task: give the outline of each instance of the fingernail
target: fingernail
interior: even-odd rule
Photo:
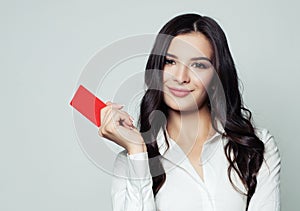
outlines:
[[[133,123],[134,119],[132,116],[129,116],[130,119]]]

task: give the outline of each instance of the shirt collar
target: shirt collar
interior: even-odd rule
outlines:
[[[166,129],[166,125],[164,125],[164,127],[160,129],[160,130],[157,137],[157,142],[160,154],[165,158],[173,162],[178,164],[182,162],[182,161],[186,159],[186,156],[182,149],[177,144],[169,135]],[[208,140],[206,140],[203,146],[202,150],[201,159],[200,163],[204,164],[206,162],[213,156],[215,151],[221,142],[222,135],[225,131],[220,120],[216,119],[216,122],[217,130],[221,132],[221,134],[216,131]],[[167,151],[167,145],[164,136],[163,129],[165,130],[167,139],[170,147]]]

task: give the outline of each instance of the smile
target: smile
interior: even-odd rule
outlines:
[[[178,88],[168,87],[169,90],[174,96],[179,97],[184,97],[188,95],[188,93],[189,95],[191,91],[187,89]]]

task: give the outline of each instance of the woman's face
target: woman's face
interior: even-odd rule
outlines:
[[[206,104],[207,95],[206,91],[207,90],[214,73],[214,68],[210,61],[211,61],[213,54],[213,50],[210,43],[202,33],[197,32],[176,36],[171,42],[166,56],[166,60],[163,73],[163,83],[164,101],[169,108],[179,111],[189,111],[199,109]]]

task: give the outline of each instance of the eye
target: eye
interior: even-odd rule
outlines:
[[[167,59],[166,57],[165,62],[165,64],[174,65],[175,63],[175,61],[171,59]]]
[[[191,66],[196,68],[203,69],[208,69],[211,65],[206,62],[196,62],[191,65]]]

